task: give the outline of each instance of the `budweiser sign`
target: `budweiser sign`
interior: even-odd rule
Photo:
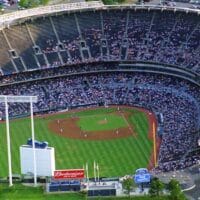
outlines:
[[[84,169],[69,169],[67,170],[58,170],[54,171],[54,179],[83,179],[84,177]]]

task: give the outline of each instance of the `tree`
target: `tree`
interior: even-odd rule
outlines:
[[[131,178],[127,178],[125,179],[124,179],[122,184],[124,189],[127,190],[129,196],[130,196],[130,192],[133,187],[134,183],[133,184],[133,179]]]
[[[40,0],[40,3],[43,5],[47,5],[49,2],[49,0]]]
[[[25,8],[31,8],[36,7],[40,5],[44,5],[48,4],[49,0],[20,0],[19,2],[19,6]]]
[[[152,196],[160,196],[160,195],[162,192],[164,188],[164,184],[157,178],[155,178],[151,181],[150,185],[149,194]]]
[[[173,179],[168,183],[168,189],[170,193],[170,200],[186,200],[186,198],[184,194],[182,193],[179,182],[177,180]]]
[[[125,2],[125,0],[103,0],[103,3],[109,5],[113,4],[117,4]]]
[[[89,199],[87,198],[88,196],[87,190],[82,190],[80,193],[82,197],[86,200]]]

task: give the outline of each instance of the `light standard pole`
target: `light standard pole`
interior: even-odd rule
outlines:
[[[31,117],[31,126],[32,132],[33,150],[33,155],[35,154],[34,133],[33,113],[33,103],[36,103],[37,101],[37,96],[20,96],[4,95],[0,95],[0,103],[5,103],[6,124],[6,126],[7,142],[8,160],[8,164],[9,182],[9,186],[11,186],[13,185],[12,178],[12,164],[11,153],[10,136],[9,116],[9,111],[8,113],[9,106],[8,108],[8,103],[12,103],[16,102],[21,103],[30,103]],[[36,175],[36,156],[34,156],[34,162],[33,160],[34,166],[34,181],[35,185],[37,184]]]

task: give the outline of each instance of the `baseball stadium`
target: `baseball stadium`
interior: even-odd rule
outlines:
[[[136,177],[136,173],[140,169],[146,170],[150,176],[162,180],[165,184],[175,177],[189,200],[200,199],[200,86],[200,9],[193,7],[140,4],[129,4],[105,5],[99,1],[91,1],[50,5],[0,14],[0,132],[1,136],[0,145],[0,199],[86,199],[84,187],[88,188],[88,196],[115,196],[106,198],[118,199],[126,199],[125,194],[118,192],[120,181],[127,177]],[[42,152],[52,148],[55,153],[55,165],[50,174],[57,170],[85,169],[85,176],[80,180],[73,180],[55,181],[57,175],[39,175],[38,171],[40,167],[47,171],[50,164],[46,164],[45,158],[38,160],[36,165],[37,150]],[[147,182],[134,182],[133,199],[139,200],[153,198],[147,195],[152,181]],[[21,151],[23,147],[32,150],[28,156],[33,156],[33,161],[23,162]],[[67,189],[63,189],[62,184],[76,184],[80,183],[77,187],[73,186],[65,193]],[[171,199],[166,195],[162,195],[158,199]],[[107,186],[111,188],[109,193],[105,192]],[[35,186],[36,180],[39,187],[31,187],[26,185]],[[27,168],[27,173],[23,173],[23,168]],[[24,181],[30,177],[31,183]],[[98,184],[101,185],[103,189],[98,189]],[[99,181],[104,181],[102,186]],[[110,179],[112,184],[107,183]],[[89,181],[94,184],[90,186]]]

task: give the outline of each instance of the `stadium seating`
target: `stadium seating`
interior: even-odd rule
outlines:
[[[194,153],[189,156],[185,156],[185,152],[197,148],[197,132],[200,128],[200,96],[199,87],[193,83],[174,76],[156,74],[152,73],[135,72],[130,65],[129,69],[120,67],[119,63],[123,62],[138,63],[159,63],[165,67],[167,63],[166,69],[173,68],[179,71],[183,70],[187,73],[191,72],[197,79],[200,73],[200,26],[199,22],[200,16],[195,13],[175,12],[167,10],[152,10],[112,9],[107,11],[101,10],[56,15],[36,18],[4,29],[0,31],[0,66],[4,75],[0,76],[0,94],[15,95],[38,95],[38,101],[34,106],[34,113],[46,113],[71,108],[94,105],[124,104],[140,106],[151,110],[156,113],[162,113],[163,117],[162,130],[162,144],[160,149],[158,169],[165,171],[180,169],[195,164],[199,156]],[[29,115],[29,104],[13,103],[9,105],[9,117]],[[52,185],[52,191],[60,190],[60,186]],[[4,107],[1,103],[0,110],[5,116]],[[61,189],[66,190],[65,184]]]
[[[159,157],[159,166],[164,170],[169,170],[178,168],[182,168],[195,162],[195,160],[191,160],[181,165],[177,166],[176,161],[182,159],[187,150],[191,150],[197,148],[197,142],[195,142],[197,135],[195,133],[199,128],[200,111],[199,108],[200,97],[199,88],[193,84],[178,78],[171,77],[166,75],[161,75],[141,73],[131,72],[120,72],[94,73],[83,75],[79,74],[68,76],[58,76],[57,78],[53,78],[42,80],[28,81],[23,83],[12,85],[8,85],[5,87],[0,87],[0,93],[5,94],[13,94],[22,95],[27,94],[38,95],[39,101],[34,106],[34,112],[49,112],[54,110],[65,109],[66,107],[71,108],[87,105],[97,105],[102,102],[105,104],[124,104],[141,106],[162,114],[164,122],[163,127],[162,144]],[[16,104],[10,104],[9,111],[10,116],[13,116],[28,113],[29,108],[26,104],[22,106],[16,106]],[[58,73],[59,69],[58,67],[55,72]],[[3,106],[1,110],[3,114],[4,112]],[[170,162],[170,164],[165,164]]]
[[[151,61],[170,64],[190,69],[199,73],[199,68],[200,42],[199,37],[200,33],[199,16],[195,13],[186,14],[182,12],[162,11],[164,12],[149,10],[151,11],[141,10],[111,10],[107,11],[86,12],[64,15],[66,14],[36,19],[23,23],[1,31],[1,52],[0,65],[5,74],[32,69],[51,67],[74,63],[82,63],[101,60],[105,61],[110,60],[120,60]],[[5,55],[9,51],[12,56]]]

